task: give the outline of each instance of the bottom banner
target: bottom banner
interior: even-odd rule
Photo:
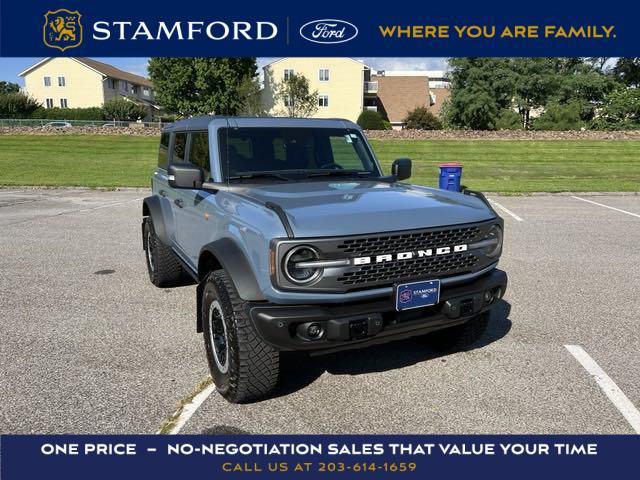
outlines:
[[[236,478],[240,475],[264,476],[270,478],[322,478],[338,476],[342,478],[455,478],[489,471],[492,478],[539,478],[544,475],[555,478],[565,471],[573,478],[601,478],[611,475],[612,470],[634,472],[637,468],[637,456],[640,451],[640,436],[606,436],[480,435],[476,436],[378,435],[293,436],[279,435],[197,436],[79,435],[2,435],[0,474],[2,480],[47,478],[56,479],[99,479],[182,478],[193,475],[202,478]]]

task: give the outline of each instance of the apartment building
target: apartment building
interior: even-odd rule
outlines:
[[[402,129],[403,121],[407,114],[417,107],[422,106],[427,107],[435,116],[440,116],[443,103],[450,98],[450,81],[445,71],[426,71],[422,70],[410,71],[401,71],[378,71],[371,77],[378,85],[377,103],[378,111],[389,120],[394,129]]]
[[[313,116],[317,118],[345,118],[355,122],[363,109],[377,111],[397,129],[402,128],[404,119],[409,112],[419,106],[424,106],[430,109],[436,116],[440,115],[442,105],[450,96],[450,81],[445,71],[420,70],[396,71],[374,71],[362,62],[349,58],[283,58],[264,66],[264,79],[263,100],[270,115],[286,115],[286,104],[276,98],[277,86],[293,74],[303,74],[309,81],[311,91],[318,91],[318,109]]]
[[[159,114],[160,108],[155,101],[155,95],[151,81],[144,77],[121,70],[113,66],[88,58],[66,57],[48,57],[19,73],[25,80],[25,92],[37,100],[46,108],[75,108],[98,107],[114,97],[124,97],[147,108],[149,119]]]
[[[377,92],[377,84],[371,81],[371,69],[361,61],[349,58],[292,58],[279,59],[263,67],[264,75],[263,101],[271,115],[285,115],[286,107],[283,102],[276,99],[276,91],[278,84],[287,79],[292,74],[303,74],[309,81],[311,91],[318,90],[318,108],[313,117],[318,118],[345,118],[355,122],[366,105],[375,106],[375,99]]]

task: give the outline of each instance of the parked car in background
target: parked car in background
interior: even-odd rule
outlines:
[[[53,121],[45,124],[44,127],[65,128],[70,128],[74,125],[66,121]]]

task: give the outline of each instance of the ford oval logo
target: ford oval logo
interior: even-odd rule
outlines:
[[[346,21],[335,19],[322,19],[308,22],[300,27],[300,35],[305,39],[311,42],[318,43],[331,44],[342,43],[351,40],[357,36],[358,30],[356,26]]]

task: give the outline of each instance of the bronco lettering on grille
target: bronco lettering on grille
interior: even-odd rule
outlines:
[[[468,244],[463,244],[450,247],[439,247],[434,249],[430,248],[425,250],[421,250],[391,254],[382,254],[374,256],[360,257],[353,258],[353,265],[362,265],[374,263],[382,263],[397,260],[408,260],[414,258],[430,257],[436,255],[442,255],[463,252],[468,250]]]

